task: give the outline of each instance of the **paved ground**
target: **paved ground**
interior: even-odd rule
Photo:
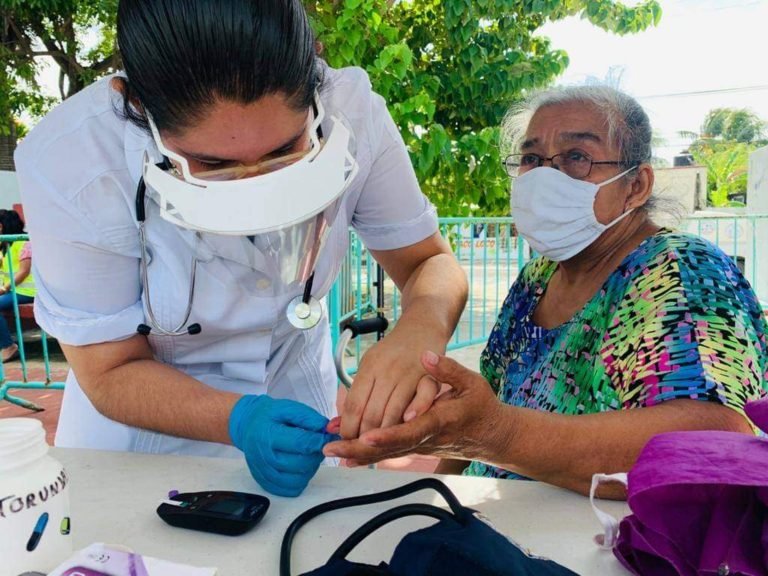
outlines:
[[[11,394],[35,403],[44,409],[42,412],[33,412],[0,400],[0,418],[13,417],[33,417],[42,421],[46,430],[48,442],[52,445],[60,409],[62,394],[62,390],[10,390]],[[46,377],[41,346],[39,340],[33,340],[27,344],[25,349],[27,357],[27,381],[34,382],[46,382]],[[56,341],[49,341],[50,369],[50,381],[63,382],[66,378],[68,367]],[[22,381],[23,377],[20,361],[16,360],[4,365],[4,381]]]
[[[61,406],[62,390],[31,390],[27,391],[12,391],[13,394],[35,403],[45,410],[39,412],[33,412],[0,400],[0,418],[15,417],[31,417],[41,420],[46,430],[49,444],[53,444],[56,427]],[[436,465],[436,458],[413,456],[391,460],[381,463],[379,467],[387,469],[432,472]],[[32,342],[28,346],[28,381],[45,381],[45,372],[39,343]],[[55,343],[50,343],[51,367],[51,381],[65,381],[68,369],[66,363]],[[450,352],[450,355],[467,366],[476,370],[479,356],[482,346],[474,346]],[[6,380],[22,380],[20,361],[14,361],[4,366]],[[343,391],[340,391],[340,401],[343,400]]]

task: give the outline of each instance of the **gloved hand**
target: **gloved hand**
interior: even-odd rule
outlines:
[[[308,406],[292,400],[274,399],[266,395],[245,395],[236,403],[229,417],[229,434],[234,445],[243,451],[252,476],[266,490],[276,495],[294,497],[300,494],[314,475],[324,458],[322,451],[323,445],[338,438],[324,431],[329,420]]]

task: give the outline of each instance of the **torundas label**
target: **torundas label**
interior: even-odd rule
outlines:
[[[11,494],[0,497],[0,520],[10,518],[19,513],[44,504],[62,493],[68,482],[66,471],[61,469],[54,482],[46,484],[38,489],[22,494]]]

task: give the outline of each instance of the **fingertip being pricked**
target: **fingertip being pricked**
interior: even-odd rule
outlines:
[[[330,434],[339,435],[341,428],[341,416],[336,416],[329,421],[326,427],[326,431]]]

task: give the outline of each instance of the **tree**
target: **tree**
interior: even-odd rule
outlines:
[[[764,134],[766,123],[752,112],[746,109],[718,108],[710,111],[705,117],[700,134],[685,132],[679,135],[692,139],[690,152],[696,162],[707,168],[708,205],[715,207],[743,206],[746,200],[749,156],[753,151],[767,142],[761,140]]]
[[[5,146],[0,149],[0,164],[9,165],[17,134],[15,130],[16,120],[22,111],[38,117],[53,103],[52,99],[42,96],[37,80],[41,59],[51,59],[59,69],[59,91],[62,99],[69,97],[102,75],[117,69],[119,62],[115,48],[115,21],[117,0],[0,0],[0,137],[5,137]]]
[[[715,207],[728,207],[743,206],[748,184],[748,169],[749,155],[758,147],[753,144],[722,140],[709,139],[696,142],[691,146],[690,151],[697,163],[706,167],[707,171],[708,205]]]
[[[760,141],[765,132],[766,123],[755,114],[746,109],[718,108],[708,112],[701,129],[701,136],[705,138],[719,138],[723,140],[746,143],[754,143]]]
[[[544,23],[578,15],[605,30],[620,34],[635,33],[659,22],[662,12],[656,0],[645,0],[630,8],[615,0],[304,0],[327,60],[333,66],[361,65],[370,75],[374,89],[384,96],[405,140],[424,191],[444,215],[465,215],[475,212],[489,215],[508,214],[509,179],[502,168],[498,127],[510,105],[532,89],[547,86],[568,67],[568,55],[535,33]],[[10,48],[0,53],[8,78],[0,78],[0,88],[15,89],[16,98],[6,113],[0,106],[0,124],[29,105],[36,91],[35,76],[37,58],[52,57],[61,70],[61,95],[63,99],[119,64],[114,49],[114,17],[117,0],[0,0],[4,20],[10,23],[13,36]],[[97,30],[99,37],[94,49],[83,50],[83,32]]]
[[[620,34],[640,31],[658,22],[662,13],[656,1],[645,1],[631,8],[610,0],[427,0],[394,2],[382,0],[306,1],[327,61],[333,66],[358,65],[366,69],[374,87],[385,98],[408,147],[423,190],[444,215],[460,216],[475,213],[490,215],[508,214],[509,179],[502,167],[498,128],[511,104],[533,89],[548,86],[569,65],[566,52],[553,49],[549,40],[534,34],[546,22],[578,15],[601,28]]]

